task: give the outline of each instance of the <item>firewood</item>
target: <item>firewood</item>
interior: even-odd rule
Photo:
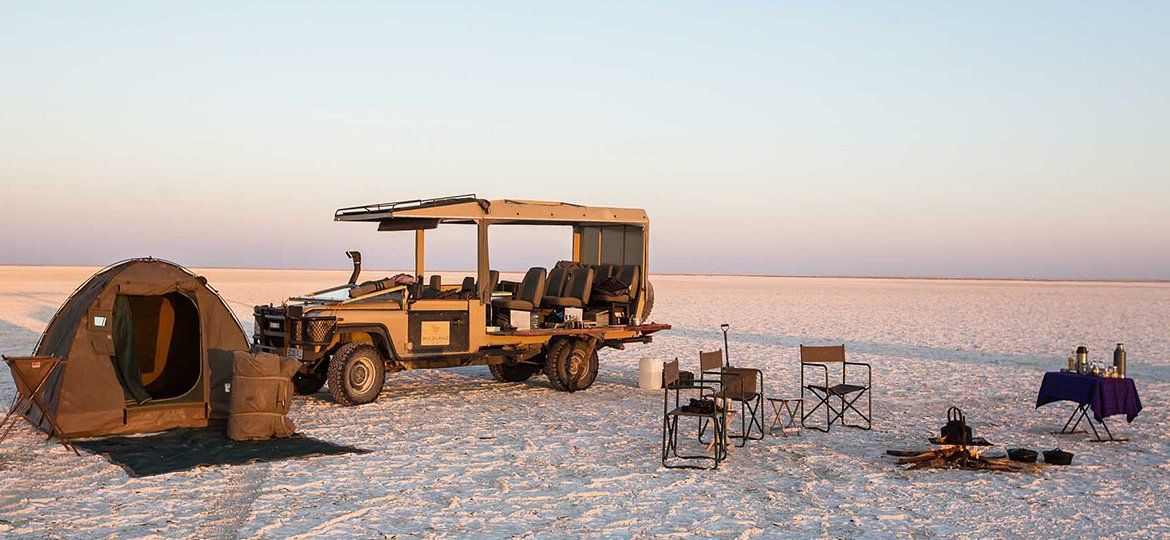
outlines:
[[[900,458],[896,462],[901,465],[909,465],[905,470],[916,470],[932,468],[971,470],[982,470],[994,472],[1035,472],[1040,469],[1039,465],[1011,461],[1001,457],[991,458],[979,456],[977,451],[965,446],[946,446],[941,448],[920,452],[888,450],[886,454]]]

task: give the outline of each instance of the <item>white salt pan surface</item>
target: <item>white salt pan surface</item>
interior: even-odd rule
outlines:
[[[599,382],[590,390],[572,395],[552,391],[543,378],[520,384],[494,383],[485,367],[392,374],[378,403],[356,408],[337,407],[323,394],[297,399],[292,418],[307,435],[369,449],[374,453],[196,470],[134,480],[99,456],[76,457],[22,425],[0,449],[0,536],[163,536],[360,537],[530,536],[907,537],[1165,537],[1170,534],[1170,513],[1164,500],[1170,484],[1170,425],[1162,397],[1170,387],[1170,284],[1065,283],[655,276],[658,304],[652,320],[674,324],[650,345],[603,353]],[[770,394],[797,394],[796,345],[845,342],[852,358],[874,364],[876,428],[870,432],[845,429],[766,440],[735,450],[717,473],[664,470],[659,464],[661,394],[635,389],[639,357],[675,358],[694,370],[698,351],[722,346],[718,323],[731,323],[731,356],[739,364],[764,369]],[[1071,348],[1084,343],[1102,361],[1117,341],[1123,341],[1146,408],[1133,425],[1116,416],[1110,424],[1128,444],[1091,444],[1081,436],[1052,436],[1072,409],[1067,403],[1033,409],[1042,372],[1060,368]],[[1004,445],[1048,449],[1058,446],[1077,454],[1075,466],[1026,475],[955,471],[900,471],[883,452],[890,448],[923,448],[951,403],[963,406],[978,433]],[[27,355],[57,306],[95,269],[0,267],[0,352]],[[229,299],[250,333],[250,307],[345,280],[346,272],[207,269],[201,272]],[[0,402],[12,400],[12,381],[0,375]]]

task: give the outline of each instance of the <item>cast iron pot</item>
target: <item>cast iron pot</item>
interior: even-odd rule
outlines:
[[[1074,454],[1063,451],[1058,448],[1053,450],[1044,452],[1044,458],[1046,463],[1057,465],[1070,465],[1072,461]]]
[[[1022,448],[1008,449],[1008,457],[1013,461],[1030,463],[1034,463],[1037,461],[1038,453],[1033,450]]]

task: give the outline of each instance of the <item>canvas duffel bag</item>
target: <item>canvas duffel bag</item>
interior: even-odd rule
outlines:
[[[299,362],[289,358],[283,358],[273,354],[261,352],[254,355],[244,351],[235,351],[230,396],[230,414],[228,422],[227,434],[230,439],[239,441],[267,439],[273,437],[288,437],[294,434],[295,426],[286,416],[290,409],[293,392],[291,378],[299,368]]]

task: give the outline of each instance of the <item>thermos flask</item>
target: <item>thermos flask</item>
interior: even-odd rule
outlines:
[[[1080,346],[1076,349],[1077,371],[1083,373],[1087,373],[1088,363],[1088,352],[1086,346]]]
[[[1126,376],[1126,352],[1123,347],[1123,343],[1118,343],[1113,355],[1113,363],[1118,377],[1125,378]]]

